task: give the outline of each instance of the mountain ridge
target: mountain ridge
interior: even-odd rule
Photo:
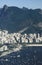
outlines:
[[[42,13],[42,9],[30,9],[23,7],[24,8],[20,8],[13,6],[9,7],[6,5],[4,5],[3,8],[0,8],[0,29],[4,29],[9,31],[10,32],[18,32],[27,27],[29,28],[24,32],[21,33],[42,33],[42,25],[41,26],[41,28],[39,24],[41,24],[42,24]]]

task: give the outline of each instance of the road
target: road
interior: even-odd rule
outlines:
[[[30,47],[34,46],[38,46],[36,47],[41,46],[42,46],[42,44],[26,44],[26,46],[32,46]]]

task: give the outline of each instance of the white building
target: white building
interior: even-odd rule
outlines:
[[[0,50],[0,51],[4,51],[8,50],[7,46],[5,45],[1,47]]]

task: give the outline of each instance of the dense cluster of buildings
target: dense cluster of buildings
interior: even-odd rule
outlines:
[[[33,33],[27,34],[15,33],[11,33],[9,34],[7,30],[3,30],[1,31],[0,29],[0,44],[9,43],[38,43],[42,42],[42,34],[38,34],[40,33],[36,34],[37,33],[31,34]]]
[[[8,33],[8,31],[6,30],[0,30],[0,44],[3,46],[0,46],[0,52],[3,51],[9,50],[8,49],[8,48],[6,44],[8,43],[10,46],[10,44],[21,43],[19,44],[26,43],[42,43],[42,34],[38,34],[40,33],[36,34],[37,33],[32,34],[33,33],[27,34],[15,33]]]

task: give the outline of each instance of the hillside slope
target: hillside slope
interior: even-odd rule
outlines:
[[[26,7],[21,8],[15,7],[9,7],[6,5],[5,4],[3,8],[0,8],[0,29],[4,29],[9,31],[10,32],[18,32],[22,30],[22,33],[39,33],[37,32],[41,33],[42,31],[42,10],[40,9],[33,9],[35,10],[24,8]]]

